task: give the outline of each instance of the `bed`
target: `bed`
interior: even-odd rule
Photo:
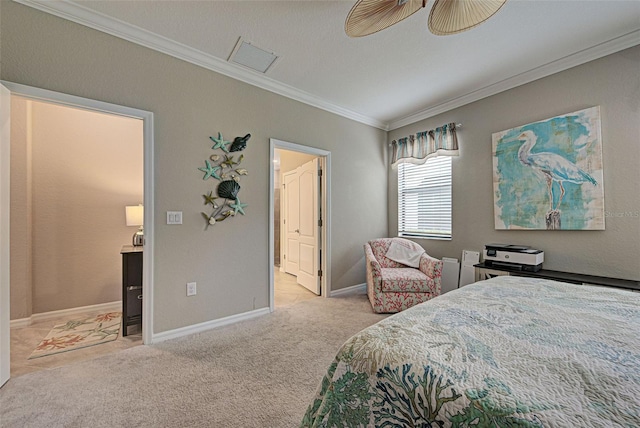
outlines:
[[[303,419],[302,427],[356,427],[360,426],[401,427],[640,427],[640,293],[612,288],[571,284],[532,278],[501,276],[464,287],[389,317],[351,337],[341,348],[326,373]]]

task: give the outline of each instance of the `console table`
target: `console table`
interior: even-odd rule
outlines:
[[[122,335],[127,337],[128,331],[128,326],[142,324],[142,297],[143,292],[142,287],[143,269],[142,271],[143,250],[143,246],[135,246],[127,245],[122,247],[122,308],[123,312],[122,319],[123,331]]]
[[[475,264],[475,280],[478,281],[488,279],[496,276],[505,275],[529,277],[541,278],[577,284],[582,284],[607,286],[632,290],[640,292],[640,281],[588,275],[566,272],[542,269],[537,272],[529,272],[501,266],[488,266],[483,263]]]

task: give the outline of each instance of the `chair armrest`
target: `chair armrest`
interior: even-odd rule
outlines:
[[[423,253],[420,258],[419,269],[421,271],[430,278],[434,279],[439,289],[440,287],[441,279],[443,263],[442,261],[432,257],[427,254],[428,253]]]
[[[367,242],[364,246],[366,269],[367,281],[373,288],[373,290],[381,291],[381,266],[375,257],[372,248]]]
[[[381,272],[381,266],[375,257],[372,250],[371,246],[367,243],[364,247],[365,253],[365,257],[367,265],[367,267],[371,267],[373,269],[373,273],[377,276],[380,276]]]

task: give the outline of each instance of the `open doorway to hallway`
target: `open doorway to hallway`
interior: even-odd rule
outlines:
[[[276,149],[274,153],[274,225],[274,289],[276,306],[285,306],[316,297],[320,294],[319,279],[316,272],[320,258],[318,217],[319,213],[320,182],[314,171],[319,170],[319,156],[290,150]]]
[[[122,325],[111,341],[66,352],[65,346],[78,339],[74,325],[87,325],[90,318],[100,318],[96,328],[106,335],[107,320],[120,311],[123,287],[121,250],[124,245],[131,245],[135,228],[127,227],[125,221],[125,206],[142,204],[144,199],[143,158],[143,120],[11,96],[11,225],[10,281],[11,303],[11,375],[15,376],[42,369],[56,367],[110,353],[143,343],[140,326],[131,326],[127,337],[122,337]],[[67,325],[65,334],[46,340],[56,325]],[[44,348],[44,355],[32,354],[37,348]]]
[[[330,193],[331,161],[331,153],[325,150],[270,138],[270,184],[269,253],[269,293],[270,311],[275,310],[277,298],[279,306],[282,302],[295,302],[312,298],[316,296],[329,297],[331,293],[331,197]],[[279,289],[276,293],[276,282]]]

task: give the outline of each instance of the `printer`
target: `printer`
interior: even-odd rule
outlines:
[[[486,267],[500,267],[512,270],[518,270],[523,271],[536,272],[542,269],[542,264],[544,260],[544,253],[543,251],[520,245],[498,244],[488,244],[483,251],[484,263]]]

